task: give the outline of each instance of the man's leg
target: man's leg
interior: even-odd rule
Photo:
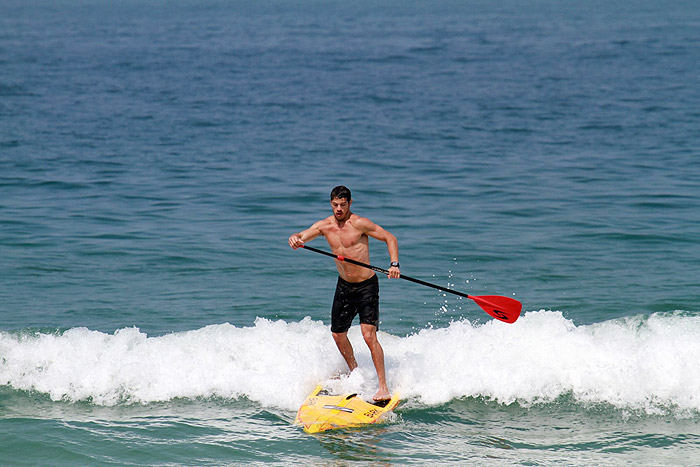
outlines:
[[[379,386],[378,391],[373,398],[375,400],[382,400],[389,399],[391,395],[387,386],[386,381],[383,350],[376,336],[377,329],[374,325],[362,323],[361,326],[363,337],[370,350],[373,362],[377,373]]]
[[[347,331],[342,333],[332,333],[334,339],[339,350],[341,354],[345,360],[351,372],[358,366],[354,356],[353,348],[347,336]]]

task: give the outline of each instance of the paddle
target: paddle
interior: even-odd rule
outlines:
[[[508,297],[492,295],[478,296],[469,295],[464,293],[401,274],[399,278],[416,283],[473,300],[488,314],[494,318],[509,323],[514,323],[518,318],[522,309],[522,304],[517,300]],[[388,275],[390,271],[348,258],[305,245],[301,245],[302,248],[334,258],[334,259],[370,269]]]

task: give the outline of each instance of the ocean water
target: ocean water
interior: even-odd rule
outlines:
[[[140,0],[111,1],[4,1],[0,7],[0,465],[450,464],[455,465],[698,465],[700,456],[700,13],[693,1],[585,2],[542,0],[400,2]],[[382,278],[380,340],[384,346],[389,385],[402,394],[402,404],[383,424],[310,436],[291,424],[298,407],[317,382],[371,396],[377,379],[357,325],[350,330],[360,369],[334,380],[344,365],[329,333],[329,313],[337,273],[329,257],[287,247],[287,236],[330,214],[328,192],[340,183],[353,189],[354,209],[398,236],[402,273],[475,295],[506,294],[523,302],[523,315],[514,325],[494,321],[472,302],[412,283]],[[372,263],[385,268],[389,259],[384,244],[371,241]],[[311,245],[328,249],[322,238]]]

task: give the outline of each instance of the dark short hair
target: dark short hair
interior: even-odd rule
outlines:
[[[344,198],[348,201],[351,201],[351,191],[346,187],[341,185],[336,187],[331,191],[330,195],[330,199],[331,201],[336,198],[340,198],[340,199]]]

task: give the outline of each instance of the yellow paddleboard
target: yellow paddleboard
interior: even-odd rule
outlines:
[[[295,424],[302,426],[307,433],[315,433],[332,429],[355,427],[375,423],[384,414],[394,409],[400,401],[398,394],[394,394],[390,400],[376,403],[369,403],[363,400],[356,394],[333,395],[328,392],[319,384],[307,398],[300,408],[295,419]]]

